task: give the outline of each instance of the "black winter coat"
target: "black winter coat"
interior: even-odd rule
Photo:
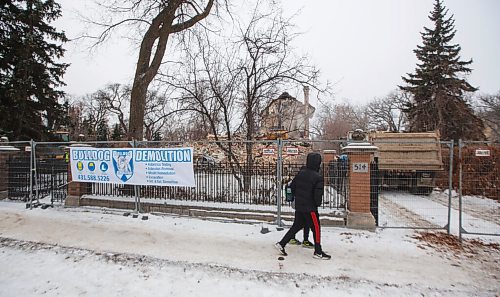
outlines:
[[[323,178],[319,173],[321,162],[321,155],[318,153],[309,153],[307,157],[306,167],[303,167],[298,173],[292,181],[290,185],[292,192],[295,198],[295,209],[298,211],[310,212],[311,211],[317,211],[318,206],[320,206],[322,202],[323,190],[324,185]]]

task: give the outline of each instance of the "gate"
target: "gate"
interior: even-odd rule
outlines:
[[[379,155],[390,156],[384,160],[379,158],[379,163],[372,164],[371,181],[371,210],[379,227],[388,228],[431,229],[446,229],[449,233],[450,223],[452,188],[451,184],[453,171],[453,143],[442,141],[432,142],[429,140],[425,142],[417,140],[406,139],[398,142],[379,142]],[[405,151],[401,147],[412,148],[406,153],[400,153]],[[439,152],[439,158],[429,157]],[[434,163],[433,167],[427,166]]]
[[[349,180],[347,176],[349,165],[347,158],[345,156],[341,156],[325,164],[323,172],[323,176],[325,177],[325,181],[324,200],[328,202],[333,207],[340,209],[346,210],[348,195]]]
[[[488,235],[500,236],[500,214],[498,204],[500,200],[500,143],[473,141],[459,141],[459,214],[460,230],[459,234],[460,238],[465,234]]]

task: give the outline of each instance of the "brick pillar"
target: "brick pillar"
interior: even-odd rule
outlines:
[[[80,198],[84,195],[88,193],[88,185],[87,183],[77,182],[72,181],[71,166],[71,162],[69,157],[68,159],[68,195],[65,200],[65,207],[76,207],[80,206]],[[68,148],[64,150],[69,154],[69,148]]]
[[[331,161],[336,159],[337,154],[336,150],[323,150],[323,161],[326,165],[327,164]]]
[[[347,227],[373,230],[375,227],[375,220],[370,211],[370,166],[378,149],[370,144],[363,142],[358,143],[352,143],[342,149],[343,153],[347,154],[349,159],[349,167],[348,171],[349,185],[348,204]]]

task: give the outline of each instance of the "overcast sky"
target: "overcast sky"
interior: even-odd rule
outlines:
[[[421,42],[420,34],[424,26],[433,27],[427,16],[433,8],[434,0],[283,0],[285,13],[291,14],[300,10],[295,22],[298,30],[304,33],[297,39],[296,50],[309,55],[314,63],[321,71],[323,80],[332,82],[336,100],[354,103],[365,103],[377,97],[383,97],[402,83],[401,76],[414,71],[417,61],[413,51]],[[454,43],[460,43],[462,60],[473,59],[472,72],[468,78],[470,83],[479,88],[479,92],[491,94],[500,91],[500,0],[445,0],[444,4],[454,16],[456,33]],[[86,47],[75,43],[65,44],[67,51],[64,60],[71,64],[64,78],[67,85],[64,89],[69,94],[78,96],[93,92],[110,82],[131,83],[135,68],[137,50],[125,40],[112,40],[91,55]],[[59,0],[63,11],[63,17],[57,21],[56,26],[66,32],[69,38],[74,38],[80,31],[82,25],[74,11],[86,14],[84,1],[66,0]]]

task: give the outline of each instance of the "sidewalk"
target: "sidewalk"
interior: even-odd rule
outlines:
[[[31,256],[30,250],[22,248],[23,244],[42,243],[42,251],[49,258],[54,257],[49,248],[43,246],[62,248],[64,253],[75,250],[82,250],[93,255],[91,266],[107,265],[95,255],[107,254],[124,255],[134,261],[139,257],[150,259],[143,265],[157,271],[169,267],[189,266],[189,271],[207,270],[220,282],[219,274],[230,274],[230,278],[222,278],[222,282],[245,281],[261,285],[265,278],[270,278],[277,292],[286,292],[297,295],[301,292],[300,285],[317,289],[328,287],[330,292],[336,291],[348,295],[362,296],[368,292],[373,296],[400,296],[405,292],[420,296],[419,292],[448,296],[493,296],[500,293],[498,282],[500,275],[500,251],[490,246],[477,246],[475,250],[462,252],[434,249],[430,244],[414,238],[415,232],[407,230],[378,230],[374,232],[357,231],[343,228],[329,227],[322,230],[322,243],[324,250],[332,254],[332,261],[321,261],[312,258],[312,251],[298,246],[286,246],[289,256],[283,261],[278,261],[273,244],[283,236],[286,230],[277,231],[275,226],[265,225],[271,232],[264,234],[260,233],[262,225],[226,223],[183,217],[149,215],[148,221],[122,216],[120,212],[90,209],[69,209],[57,208],[26,210],[22,203],[0,202],[0,237],[12,244],[0,244],[0,289],[0,295],[11,287],[8,280],[17,280],[5,267],[13,266],[18,259]],[[40,263],[40,271],[51,270],[49,263]],[[23,278],[30,278],[30,271],[21,274]],[[151,267],[152,263],[162,263],[161,267]],[[40,273],[50,280],[50,274]],[[299,287],[293,286],[294,282],[301,282]],[[68,264],[62,260],[61,266]],[[258,296],[257,291],[251,296]]]

